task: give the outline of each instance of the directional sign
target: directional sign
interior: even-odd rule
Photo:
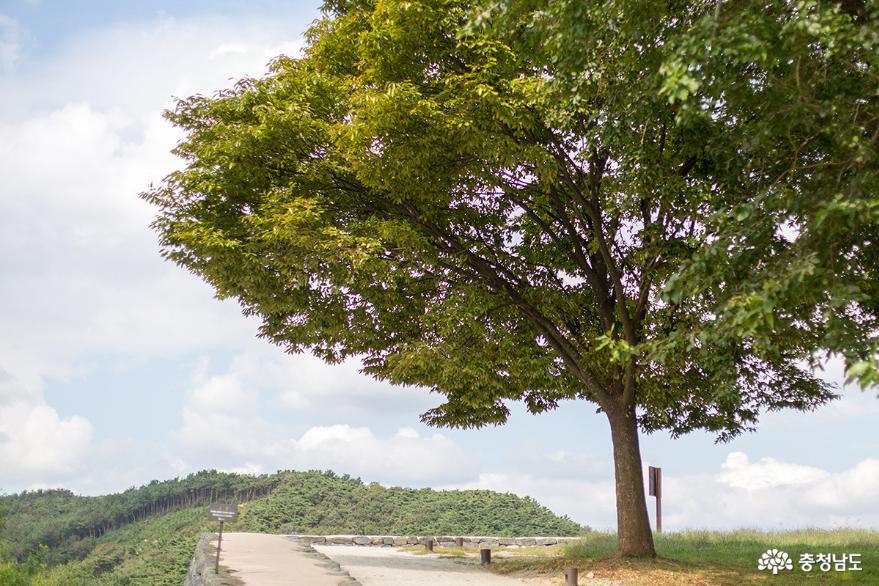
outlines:
[[[657,496],[661,495],[661,468],[650,466],[648,469],[649,491],[649,496]]]
[[[228,522],[233,522],[237,521],[238,515],[238,508],[236,504],[228,504],[216,503],[209,506],[209,519],[217,521]]]

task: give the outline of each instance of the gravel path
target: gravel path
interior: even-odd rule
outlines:
[[[527,583],[517,579],[495,575],[474,565],[458,562],[448,558],[441,558],[437,555],[417,555],[387,547],[369,547],[318,545],[312,545],[314,549],[336,562],[363,586],[523,586]]]

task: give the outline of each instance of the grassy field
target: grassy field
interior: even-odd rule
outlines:
[[[689,585],[693,586],[757,584],[767,585],[830,584],[879,584],[879,531],[841,529],[837,530],[808,530],[784,532],[739,531],[729,532],[712,532],[694,531],[656,535],[656,546],[659,558],[651,561],[625,561],[611,559],[617,540],[614,534],[595,532],[565,547],[531,548],[497,551],[492,564],[493,571],[527,578],[546,579],[545,584],[564,584],[561,571],[568,566],[578,566],[581,576],[617,580],[625,584],[666,586]],[[804,572],[799,564],[801,554],[839,554],[860,554],[860,571],[822,571],[816,562],[810,572]],[[757,569],[757,562],[761,555],[773,547],[788,553],[793,563],[793,570],[780,572],[776,575]],[[464,553],[455,549],[439,553],[459,556]],[[589,584],[589,579],[582,579],[580,584]]]

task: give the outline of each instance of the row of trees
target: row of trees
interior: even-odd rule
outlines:
[[[247,530],[266,532],[292,532],[319,534],[353,534],[422,535],[428,534],[520,536],[525,535],[577,535],[586,529],[566,517],[559,517],[531,499],[484,490],[438,491],[429,489],[387,488],[374,483],[368,485],[347,476],[335,477],[323,473],[310,472],[287,474],[269,498],[256,501],[248,505],[239,526]]]
[[[53,564],[84,556],[102,535],[126,525],[146,518],[182,508],[206,505],[215,502],[246,502],[270,494],[280,481],[284,473],[256,476],[223,473],[212,470],[199,472],[186,477],[162,482],[153,481],[147,485],[111,495],[92,497],[77,496],[66,490],[48,490],[26,491],[18,495],[2,497],[2,505],[6,512],[5,524],[0,529],[0,541],[9,544],[12,555],[22,561],[42,544],[49,547],[49,559]]]

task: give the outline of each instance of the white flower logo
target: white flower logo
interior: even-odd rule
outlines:
[[[758,562],[758,570],[771,570],[775,576],[781,570],[793,570],[793,565],[789,555],[785,552],[774,548],[764,552]]]

